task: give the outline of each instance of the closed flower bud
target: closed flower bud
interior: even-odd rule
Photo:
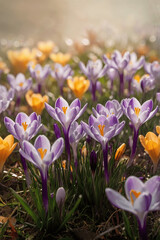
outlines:
[[[55,135],[57,139],[61,137],[61,132],[57,124],[55,123],[53,126]]]
[[[56,193],[56,202],[59,208],[61,208],[61,205],[62,207],[65,201],[66,193],[64,188],[62,187],[58,188],[58,189]]]
[[[92,174],[94,174],[97,166],[97,155],[95,151],[93,150],[90,155],[90,165],[92,172]]]

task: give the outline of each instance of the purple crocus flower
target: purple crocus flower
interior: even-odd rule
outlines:
[[[135,156],[137,143],[139,130],[140,126],[144,123],[150,119],[155,115],[158,110],[158,105],[152,112],[153,106],[153,101],[151,100],[149,100],[145,102],[141,105],[139,101],[136,98],[132,97],[134,98],[129,99],[131,98],[123,99],[121,103],[121,104],[123,111],[123,112],[128,118],[131,122],[132,126],[134,130],[133,142],[131,154],[128,164],[129,167],[132,163]]]
[[[21,147],[19,151],[22,156],[29,161],[35,165],[39,170],[41,175],[42,181],[42,194],[43,202],[46,213],[47,213],[48,209],[48,194],[47,185],[48,171],[49,167],[53,162],[59,158],[62,153],[64,149],[64,142],[63,138],[61,138],[57,139],[53,145],[51,146],[49,141],[47,137],[43,135],[39,135],[36,139],[33,146],[29,141],[24,140]]]
[[[125,73],[125,77],[128,82],[129,93],[131,94],[131,88],[132,80],[134,75],[139,69],[143,67],[145,60],[144,56],[141,56],[139,60],[137,60],[137,56],[135,52],[134,52],[130,54],[130,59],[129,63],[126,67],[124,73]]]
[[[113,137],[119,134],[120,132],[123,128],[125,123],[124,121],[120,123],[119,122],[118,118],[114,115],[112,115],[108,117],[103,115],[99,116],[96,119],[92,114],[89,118],[88,124],[84,123],[86,122],[81,121],[81,124],[85,132],[92,138],[97,141],[102,145],[104,160],[104,167],[105,177],[107,182],[109,181],[108,164],[108,141]]]
[[[60,64],[56,63],[54,67],[54,69],[55,70],[51,71],[51,76],[55,79],[56,79],[58,86],[59,86],[61,95],[63,96],[63,88],[65,80],[69,78],[68,77],[72,76],[74,72],[72,70],[69,64],[68,64],[64,66],[63,66]]]
[[[18,113],[16,117],[15,122],[11,119],[9,117],[5,117],[4,119],[4,123],[9,133],[11,133],[20,143],[20,147],[22,147],[22,141],[24,140],[28,140],[28,141],[34,137],[37,134],[41,127],[42,126],[41,121],[41,116],[36,116],[38,115],[34,112],[29,116],[28,117],[25,113],[22,112]],[[21,160],[24,171],[26,178],[26,179],[28,186],[30,183],[30,179],[29,174],[27,169],[27,165],[25,160],[21,154]]]
[[[107,57],[105,54],[103,57],[104,62],[111,68],[114,68],[117,72],[120,80],[120,84],[119,93],[121,95],[123,95],[124,89],[124,70],[127,66],[129,64],[130,58],[130,53],[128,52],[124,52],[126,53],[122,56],[120,52],[117,50],[115,50],[111,57],[111,59],[107,58]]]
[[[114,206],[129,212],[133,213],[137,218],[139,226],[139,231],[141,239],[147,240],[146,225],[146,219],[148,212],[160,210],[160,177],[158,176],[154,176],[144,183],[138,178],[134,176],[129,176],[131,177],[128,177],[125,183],[125,191],[127,199],[124,197],[118,192],[110,188],[105,188],[105,192],[109,200]]]
[[[11,89],[7,91],[6,87],[2,85],[0,85],[0,113],[1,113],[6,110],[9,106],[10,102],[13,100],[14,96],[14,91],[15,90]]]
[[[35,67],[33,64],[30,64],[28,68],[31,76],[34,80],[35,79],[38,85],[38,92],[41,93],[41,88],[43,84],[44,84],[46,79],[50,73],[50,66],[48,64],[43,67],[39,64],[38,63]]]
[[[119,120],[122,115],[123,115],[123,111],[121,106],[119,102],[118,101],[114,99],[115,100],[108,100],[105,105],[104,107],[102,104],[97,104],[96,109],[96,111],[93,107],[92,110],[95,116],[97,117],[101,115],[103,115],[107,117],[112,116],[110,115],[115,115]]]
[[[144,67],[145,71],[156,79],[156,80],[160,78],[160,63],[157,61],[153,61],[155,62],[149,63],[145,62]]]
[[[108,69],[108,67],[106,64],[103,68],[102,61],[98,59],[98,60],[95,61],[89,60],[86,66],[85,66],[83,62],[81,62],[80,61],[79,66],[81,70],[84,74],[90,81],[90,87],[91,85],[90,89],[92,92],[93,101],[97,100],[96,99],[97,82],[97,80],[105,75]]]
[[[30,89],[32,84],[32,80],[31,78],[27,79],[26,79],[24,74],[20,73],[16,75],[16,78],[14,75],[10,74],[7,75],[7,79],[12,89],[14,89],[15,93],[17,97],[17,100],[16,105],[18,106],[20,104],[20,100],[23,95]]]
[[[68,158],[70,162],[70,153],[69,134],[69,130],[72,123],[73,122],[77,120],[84,112],[86,110],[87,104],[81,109],[81,103],[79,99],[78,98],[73,101],[69,106],[68,102],[63,98],[61,97],[57,99],[55,104],[55,108],[46,103],[45,104],[46,109],[47,111],[53,119],[59,122],[62,126],[65,138],[66,149],[68,153]]]
[[[134,78],[133,76],[132,83],[132,89],[137,91],[138,92],[143,92],[145,93],[155,88],[155,78],[152,78],[154,77],[148,74],[143,75],[140,79],[140,77],[139,75],[136,75]]]
[[[77,159],[77,147],[79,142],[85,135],[85,133],[84,133],[82,125],[79,125],[75,120],[71,125],[69,132],[69,142],[72,148],[74,157],[75,168],[77,169],[78,162]]]
[[[110,85],[108,86],[112,92],[113,88],[113,82],[118,76],[117,70],[111,67],[107,70],[107,74],[110,80],[110,84],[109,82]]]

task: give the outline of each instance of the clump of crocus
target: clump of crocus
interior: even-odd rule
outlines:
[[[9,117],[5,117],[4,119],[4,123],[9,133],[10,133],[19,141],[20,145],[21,147],[22,145],[22,141],[25,140],[29,140],[31,139],[37,134],[41,127],[42,126],[41,121],[41,116],[36,116],[38,115],[34,112],[29,116],[28,117],[25,113],[22,112],[18,113],[16,117],[15,122],[11,119]],[[30,181],[29,172],[28,174],[27,165],[25,160],[21,155],[21,160],[24,171],[26,178],[27,183],[29,186]]]
[[[41,114],[45,106],[45,103],[48,103],[48,96],[46,95],[42,96],[41,94],[37,93],[38,94],[34,93],[32,92],[34,91],[30,90],[26,93],[25,98],[26,96],[26,100],[29,105],[30,107],[31,105],[32,110],[38,114],[39,115]]]
[[[11,101],[13,100],[14,96],[14,90],[12,89],[11,88],[8,92],[5,86],[1,85],[0,86],[0,113],[4,111],[8,108]]]
[[[43,67],[40,64],[34,65],[34,63],[30,63],[32,64],[29,64],[29,68],[28,66],[30,74],[33,79],[37,81],[36,82],[38,86],[37,92],[41,93],[41,89],[42,85],[44,85],[46,79],[50,73],[50,66],[48,64]]]
[[[69,106],[68,102],[63,98],[61,97],[57,99],[55,104],[55,108],[46,103],[45,104],[46,109],[47,111],[53,119],[59,122],[62,126],[65,138],[66,150],[68,154],[68,158],[70,162],[70,152],[69,133],[70,127],[72,123],[72,122],[76,121],[84,112],[86,110],[87,104],[81,109],[81,103],[79,99],[75,99]]]
[[[103,59],[105,63],[106,65],[107,63],[108,68],[112,68],[116,70],[119,77],[120,82],[119,89],[119,94],[122,95],[123,95],[124,91],[124,79],[125,81],[124,75],[124,71],[128,64],[129,64],[130,60],[130,54],[129,52],[125,52],[123,56],[122,55],[117,49],[116,52],[115,50],[111,56],[111,59],[110,59],[105,55],[104,54]]]
[[[39,170],[41,175],[42,183],[42,194],[43,202],[46,213],[47,213],[48,209],[48,190],[47,186],[48,172],[49,167],[53,162],[59,158],[62,153],[64,149],[64,142],[63,138],[60,138],[56,140],[52,146],[51,146],[49,141],[47,137],[43,135],[39,135],[36,139],[33,146],[29,141],[24,140],[21,146],[20,153],[22,156],[36,166]]]
[[[24,74],[20,73],[15,77],[14,75],[10,74],[7,75],[7,79],[12,89],[14,89],[17,98],[16,105],[19,106],[21,98],[31,87],[32,83],[32,79],[31,78],[27,79],[26,78]]]
[[[136,152],[137,143],[139,130],[140,126],[144,123],[150,119],[155,115],[158,110],[158,105],[152,112],[153,106],[153,101],[151,100],[149,100],[145,102],[141,105],[139,101],[136,98],[132,97],[134,98],[123,99],[121,103],[122,108],[124,113],[128,118],[131,122],[132,127],[134,131],[133,141],[131,153],[129,163],[128,161],[128,165],[129,167],[132,163],[134,159]]]
[[[124,197],[118,192],[110,188],[105,188],[105,192],[109,200],[114,206],[126,211],[133,213],[137,218],[139,229],[140,238],[143,240],[147,240],[146,225],[146,219],[148,212],[160,210],[160,177],[158,176],[154,176],[144,183],[138,178],[133,176],[129,176],[131,177],[128,177],[125,183],[125,191],[127,199]]]
[[[14,143],[14,137],[11,135],[9,135],[3,139],[0,136],[0,174],[3,170],[3,167],[6,161],[9,156],[13,151],[17,145],[17,143]]]
[[[93,61],[89,60],[86,66],[85,66],[83,62],[81,62],[80,61],[79,66],[81,70],[88,79],[89,79],[90,83],[90,90],[92,93],[92,97],[94,102],[96,99],[96,91],[100,82],[97,80],[102,77],[107,73],[108,67],[106,64],[103,69],[102,61],[98,59],[99,60]]]
[[[160,157],[160,135],[158,136],[152,132],[148,132],[145,137],[142,135],[139,136],[140,141],[145,150],[149,155],[152,161],[154,166],[153,171],[153,173],[155,173]],[[157,125],[157,131],[159,134],[159,128]]]
[[[54,47],[55,47],[55,45],[53,41],[47,41],[43,42],[45,41],[41,41],[39,42],[38,42],[37,46],[40,51],[47,57],[48,57],[51,52],[52,52]]]
[[[10,50],[7,52],[8,58],[12,66],[15,73],[25,73],[27,69],[28,65],[28,63],[32,61],[34,59],[35,55],[35,53],[29,49],[27,48],[22,48],[24,49],[14,51]]]
[[[81,125],[82,125],[84,131],[92,138],[98,142],[102,145],[103,154],[104,162],[104,168],[105,178],[108,183],[109,181],[108,162],[108,143],[111,138],[119,134],[123,128],[125,123],[124,121],[120,123],[118,119],[115,115],[112,115],[108,117],[103,115],[100,115],[96,118],[92,115],[89,117],[88,126],[85,122],[81,121]]]
[[[80,99],[82,98],[84,94],[88,89],[90,85],[90,81],[85,79],[83,76],[78,77],[78,76],[73,77],[75,78],[68,78],[67,82],[68,84],[68,85],[73,92],[76,97]]]
[[[116,151],[115,156],[115,160],[116,162],[120,160],[120,159],[124,153],[126,148],[126,144],[124,142]]]
[[[69,78],[68,77],[72,76],[73,74],[73,72],[69,64],[68,64],[64,66],[60,65],[62,64],[56,63],[54,67],[54,69],[55,70],[51,71],[51,76],[55,79],[56,79],[58,86],[59,86],[61,95],[63,96],[63,89],[65,80]]]
[[[61,64],[63,66],[64,66],[70,61],[71,57],[72,56],[68,53],[64,54],[60,52],[56,54],[55,53],[51,53],[50,56],[50,57],[53,62]]]

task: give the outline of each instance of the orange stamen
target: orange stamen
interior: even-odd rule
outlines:
[[[28,126],[29,125],[25,122],[22,123],[22,125],[25,132],[26,130]]]
[[[65,114],[66,114],[67,108],[68,107],[62,107],[62,109],[64,113]]]
[[[135,198],[138,198],[141,193],[142,192],[136,192],[136,191],[132,189],[130,192],[130,195],[132,206],[134,203],[133,195]]]
[[[20,85],[19,86],[21,87],[25,84],[22,82],[18,84]]]
[[[38,148],[40,149],[37,149],[40,154],[42,161],[44,157],[47,152],[47,149],[45,149],[43,150],[42,148]]]
[[[105,125],[103,125],[99,124],[98,126],[101,136],[104,136],[104,131]]]
[[[135,112],[135,113],[137,116],[138,117],[140,112],[140,108],[136,107],[134,108]]]

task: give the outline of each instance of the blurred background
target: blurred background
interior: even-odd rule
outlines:
[[[135,40],[143,38],[143,36],[149,34],[151,37],[151,41],[157,42],[157,46],[159,46],[159,40],[160,30],[159,26],[160,20],[160,0],[133,0],[135,1],[127,0],[33,0],[0,0],[0,42],[1,46],[7,44],[14,45],[18,47],[22,42],[30,45],[39,40],[53,40],[60,46],[64,46],[64,43],[71,44],[71,39],[79,41],[79,38],[85,38],[87,30],[91,29],[97,33],[100,37],[109,41],[116,39],[123,39],[124,43],[129,37]]]

